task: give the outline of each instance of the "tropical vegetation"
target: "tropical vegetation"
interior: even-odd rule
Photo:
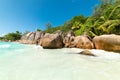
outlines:
[[[22,35],[22,33],[18,31],[17,30],[14,34],[14,32],[6,34],[6,35],[0,38],[0,40],[7,41],[13,41],[20,40]]]
[[[96,5],[94,8],[94,10],[91,16],[87,17],[83,15],[73,17],[72,19],[66,22],[61,26],[55,27],[50,27],[45,30],[45,32],[53,33],[54,32],[57,30],[61,30],[66,33],[67,31],[72,30],[74,31],[75,35],[81,35],[86,33],[87,34],[91,36],[92,37],[99,35],[106,34],[120,34],[120,0],[100,0],[101,4],[100,5]]]
[[[120,0],[100,0],[101,3],[100,4],[95,6],[92,15],[87,17],[83,15],[75,16],[70,20],[66,21],[63,25],[55,27],[54,28],[50,22],[46,23],[46,30],[42,31],[44,32],[49,33],[55,33],[57,30],[61,30],[65,33],[69,31],[69,30],[73,30],[76,36],[79,35],[87,34],[88,35],[92,37],[93,37],[104,34],[120,34]],[[12,41],[19,40],[21,37],[22,35],[23,34],[18,31],[14,32],[16,33],[9,33],[3,37],[0,37],[0,40],[8,40],[6,41],[10,40]],[[26,31],[23,35],[28,33],[30,31]],[[36,31],[40,31],[42,30],[38,28]]]

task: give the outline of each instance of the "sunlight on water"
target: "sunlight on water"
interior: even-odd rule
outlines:
[[[73,48],[69,49],[68,48],[58,49],[52,49],[54,50],[46,49],[42,49],[42,47],[34,45],[26,45],[15,43],[0,43],[0,80],[120,80],[119,78],[120,70],[120,55],[116,53],[103,51],[104,50],[89,50],[93,53],[98,57],[83,56],[85,55],[75,54],[81,51],[83,50],[81,49],[77,49]]]
[[[11,46],[8,44],[4,45],[0,45],[0,48],[9,48]]]

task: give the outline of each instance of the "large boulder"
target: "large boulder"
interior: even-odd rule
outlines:
[[[35,40],[34,42],[35,37],[35,33],[34,32],[30,32],[30,33],[25,34],[27,35],[22,36],[21,41],[20,39],[20,43],[27,44],[35,44]]]
[[[21,40],[27,40],[29,37],[33,32],[30,32],[26,34],[21,37]]]
[[[21,38],[21,40],[19,40],[20,43],[27,44],[30,42],[28,40],[29,38],[33,33],[34,32],[30,32],[26,34],[24,34]]]
[[[62,36],[58,34],[51,34],[47,33],[43,36],[45,37],[42,37],[40,41],[40,45],[44,48],[50,49],[61,48],[63,47],[63,43]]]
[[[45,35],[43,34],[45,33],[37,31],[36,34],[35,39],[34,40],[36,45],[40,44],[40,42],[41,38]]]
[[[62,36],[62,42],[65,37],[64,33],[62,32],[64,31],[59,30],[58,31],[57,30],[55,34],[60,35],[58,36]]]
[[[70,37],[65,37],[63,40],[64,46],[67,48],[71,48],[75,47],[72,43],[74,42],[74,38],[76,37],[72,36]]]
[[[34,41],[35,40],[36,41],[43,37],[44,35],[44,33],[39,31],[38,31],[34,34],[36,34],[35,37]]]
[[[72,43],[76,48],[89,49],[93,49],[94,47],[93,43],[90,38],[91,37],[85,36],[78,36],[74,38],[74,42]]]
[[[29,40],[34,41],[35,37],[36,34],[33,32],[32,33],[28,38],[27,40]]]
[[[71,30],[67,32],[69,33],[66,34],[66,38],[67,37],[75,36],[74,32]]]
[[[36,31],[38,32],[30,32],[22,36],[21,40],[18,42],[25,44],[39,44],[40,39],[44,36],[44,33],[40,32]]]
[[[63,43],[66,45],[64,46],[70,48],[74,47],[72,44],[72,43],[74,40],[75,35],[73,31],[72,30],[68,31],[68,32],[65,37],[64,36]]]
[[[66,36],[63,41],[65,45],[65,47],[74,48],[74,47],[78,48],[87,49],[93,49],[94,47],[92,40],[89,36],[88,36],[82,35],[84,36],[76,36],[78,37],[72,36],[68,36],[70,37]]]
[[[29,37],[26,42],[28,44],[35,44],[35,39],[34,41],[36,33],[34,32],[32,32],[32,33]]]
[[[63,35],[63,31],[59,30],[58,30],[54,33],[61,35]]]
[[[96,49],[100,49],[110,51],[116,51],[120,52],[120,35],[116,35],[110,34],[112,35],[104,35],[98,36],[93,39],[94,44]]]

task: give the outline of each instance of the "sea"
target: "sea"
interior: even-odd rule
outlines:
[[[90,50],[95,56],[88,56],[79,54],[77,54],[84,50],[83,49],[71,48],[53,49],[44,49],[40,46],[36,45],[22,44],[18,43],[6,42],[0,42],[0,80],[120,80],[120,54],[112,52],[108,52],[103,50],[93,50],[95,49]]]

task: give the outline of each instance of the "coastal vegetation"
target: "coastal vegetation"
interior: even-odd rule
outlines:
[[[44,32],[53,33],[58,30],[62,30],[65,33],[69,31],[69,30],[73,30],[76,36],[79,35],[81,35],[85,33],[90,36],[93,37],[104,34],[120,34],[120,0],[100,0],[101,3],[100,4],[95,6],[92,15],[87,17],[83,15],[77,16],[75,16],[70,20],[66,22],[61,26],[55,27],[51,27],[51,26],[47,28]],[[50,23],[49,24],[50,26]]]
[[[74,32],[75,36],[86,34],[93,38],[93,37],[105,34],[120,34],[120,0],[100,0],[100,4],[95,6],[91,16],[87,16],[87,17],[84,15],[75,16],[70,20],[66,21],[63,25],[54,27],[52,25],[50,22],[46,23],[46,30],[42,30],[38,28],[38,29],[35,30],[37,31],[41,31],[45,33],[54,33],[58,30],[60,30],[64,32],[64,34],[71,30]],[[4,40],[9,41],[7,40],[14,41],[19,40],[23,34],[18,31],[15,32],[17,33],[9,33],[3,37],[0,37],[0,40]],[[30,32],[28,31],[26,31],[23,35],[27,34],[28,33]]]
[[[10,33],[9,33],[4,36],[0,38],[0,40],[7,41],[13,41],[20,40],[22,35],[22,33],[18,31]]]

